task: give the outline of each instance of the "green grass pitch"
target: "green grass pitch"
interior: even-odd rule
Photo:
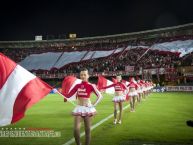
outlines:
[[[146,100],[139,104],[137,104],[136,111],[137,112],[131,113],[128,108],[124,111],[123,116],[122,125],[113,125],[113,117],[104,123],[93,130],[91,134],[92,134],[91,145],[113,145],[142,144],[146,143],[157,144],[193,144],[193,128],[186,126],[186,120],[193,120],[193,93],[152,93]],[[26,117],[17,123],[12,125],[0,128],[0,130],[8,128],[13,128],[24,128],[28,129],[31,128],[36,129],[45,128],[61,132],[61,137],[55,137],[51,138],[43,137],[30,137],[14,138],[0,137],[0,144],[5,145],[62,145],[73,137],[72,133],[73,129],[73,117],[71,114],[71,112],[74,107],[69,103],[64,103],[63,98],[57,95],[48,95],[48,96],[28,110],[26,114]],[[93,125],[113,113],[112,95],[104,94],[104,98],[100,104],[97,107],[98,114],[94,117],[92,123]],[[128,102],[125,102],[123,106],[128,105]],[[84,137],[82,137],[82,141],[84,144]],[[83,133],[83,123],[81,131]]]

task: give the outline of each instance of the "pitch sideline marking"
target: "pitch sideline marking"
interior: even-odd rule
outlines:
[[[102,124],[108,120],[115,115],[113,114],[112,114],[108,116],[97,123],[95,124],[91,127],[91,131]],[[70,140],[63,144],[64,145],[70,145],[75,142],[74,136],[73,138],[70,139]],[[80,134],[80,138],[84,136],[85,134],[85,132],[83,132]],[[127,109],[130,105],[128,105],[124,107],[123,110]]]

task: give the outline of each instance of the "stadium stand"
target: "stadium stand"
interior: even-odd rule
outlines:
[[[110,76],[118,74],[133,76],[137,75],[151,79],[154,74],[158,79],[160,75],[165,74],[165,78],[169,78],[168,75],[176,76],[175,79],[179,76],[186,73],[177,73],[177,68],[184,66],[193,66],[193,24],[188,24],[179,26],[160,29],[140,32],[120,34],[114,35],[83,38],[78,38],[74,40],[67,39],[63,40],[53,40],[31,41],[11,41],[0,42],[0,51],[11,58],[30,71],[43,78],[62,78],[67,75],[75,75],[79,72],[80,68],[85,67],[89,69],[91,76],[96,76],[100,74]],[[130,70],[125,70],[127,66]],[[170,70],[176,70],[173,72]],[[188,73],[190,74],[193,72],[193,71]]]

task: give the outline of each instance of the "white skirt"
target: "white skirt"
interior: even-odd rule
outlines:
[[[115,102],[122,102],[126,100],[126,96],[124,95],[120,96],[115,96],[112,101]]]
[[[96,109],[92,106],[93,107],[89,107],[77,105],[72,112],[73,115],[76,116],[92,116],[96,114]]]
[[[133,97],[138,96],[138,95],[137,91],[133,91],[135,92],[129,92],[128,96],[129,94],[129,97]]]
[[[138,88],[137,93],[141,93],[139,94],[143,93],[143,88]]]
[[[155,87],[151,86],[150,85],[150,89],[153,89]]]
[[[145,88],[144,86],[143,91],[148,91],[146,87]]]

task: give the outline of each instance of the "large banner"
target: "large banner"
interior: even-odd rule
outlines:
[[[166,91],[178,91],[176,92],[180,91],[183,91],[188,92],[193,91],[193,86],[166,86]]]

